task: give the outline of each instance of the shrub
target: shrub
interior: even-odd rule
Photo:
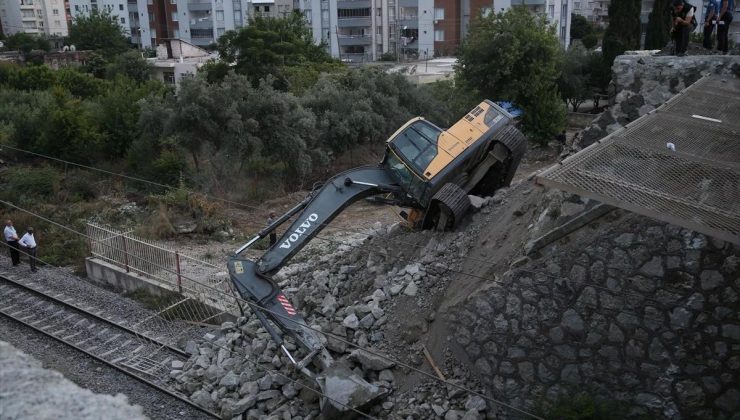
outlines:
[[[3,189],[6,191],[5,197],[11,199],[15,197],[28,196],[48,197],[54,193],[57,187],[59,178],[58,174],[53,168],[19,168],[21,169],[10,170],[7,176],[7,187]]]

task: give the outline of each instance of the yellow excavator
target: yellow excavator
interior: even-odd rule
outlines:
[[[382,196],[378,201],[410,209],[401,214],[414,228],[445,230],[451,229],[463,219],[470,205],[468,194],[491,197],[498,188],[508,186],[526,149],[526,139],[516,127],[514,117],[493,102],[487,100],[482,102],[446,131],[420,117],[412,119],[396,131],[388,140],[384,159],[377,165],[358,167],[338,174],[316,188],[301,202],[273,222],[235,252],[228,262],[230,277],[237,291],[252,309],[266,330],[297,369],[317,383],[325,397],[320,401],[326,417],[347,417],[355,409],[363,409],[385,395],[387,391],[366,381],[354,372],[343,362],[335,360],[323,346],[317,332],[308,327],[305,320],[272,279],[273,275],[345,208],[357,200],[373,196]],[[240,256],[246,249],[297,215],[279,240],[256,261]],[[283,344],[283,336],[277,329],[292,336],[308,354],[299,361]],[[312,364],[319,370],[315,374],[308,366]]]

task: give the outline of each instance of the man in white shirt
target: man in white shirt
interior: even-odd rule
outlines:
[[[36,256],[37,244],[34,235],[34,231],[32,227],[28,227],[26,235],[25,233],[19,242],[20,246],[24,247],[26,251],[29,255],[29,261],[32,272],[36,272]]]
[[[17,266],[20,262],[18,238],[16,231],[11,220],[7,219],[5,224],[4,233],[4,239],[8,245],[13,266]]]

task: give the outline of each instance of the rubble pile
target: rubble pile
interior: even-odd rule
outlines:
[[[425,371],[420,338],[433,318],[422,319],[416,331],[397,331],[397,322],[389,322],[388,310],[411,299],[417,308],[433,312],[436,298],[445,292],[450,271],[458,268],[474,238],[469,232],[436,233],[407,231],[398,224],[386,227],[377,224],[365,235],[346,235],[342,241],[316,241],[273,278],[314,329],[331,334],[322,337],[325,345],[335,358],[348,360],[357,373],[373,384],[395,391],[371,411],[372,415],[421,418],[472,419],[486,418],[486,403],[479,396],[473,399],[462,390],[426,379],[417,386],[399,386],[399,377],[406,377],[412,370],[396,364],[395,359]],[[276,418],[309,419],[319,415],[318,395],[309,389],[317,387],[294,370],[289,360],[277,347],[255,318],[241,318],[235,323],[227,322],[198,342],[190,341],[183,344],[192,357],[183,365],[175,361],[170,375],[176,389],[191,397],[196,403],[217,410],[226,418],[244,412],[251,418]],[[482,391],[477,381],[462,369],[456,369],[449,379],[456,383]],[[488,203],[501,203],[506,193],[505,189],[492,198],[475,202],[483,215],[489,213]],[[406,334],[401,348],[393,346],[386,336],[398,333]],[[286,347],[298,357],[306,355],[287,338]],[[359,349],[369,349],[394,358],[389,360]]]

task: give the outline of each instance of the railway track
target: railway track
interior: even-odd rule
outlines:
[[[84,302],[47,289],[41,283],[30,281],[22,281],[6,273],[0,273],[0,315],[12,320],[47,336],[112,367],[141,382],[189,405],[206,414],[216,418],[220,417],[215,413],[194,403],[186,397],[169,389],[166,385],[173,364],[184,363],[188,357],[186,353],[164,342],[162,338],[136,331],[120,322],[116,322],[105,316],[103,312],[87,306]]]

